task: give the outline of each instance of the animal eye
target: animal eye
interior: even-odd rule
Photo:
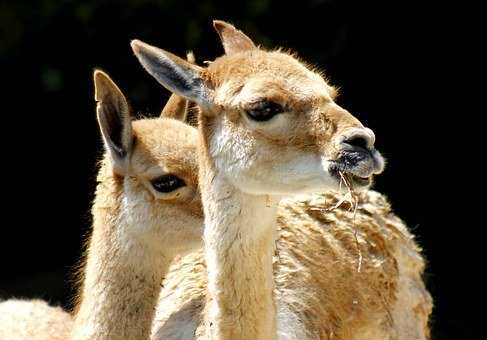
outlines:
[[[261,122],[270,120],[276,115],[281,113],[284,111],[282,106],[274,102],[265,100],[256,103],[251,106],[246,112],[249,118],[255,121]]]
[[[155,190],[162,193],[168,193],[173,191],[181,187],[185,186],[185,181],[176,176],[171,174],[167,174],[154,179],[150,182]]]

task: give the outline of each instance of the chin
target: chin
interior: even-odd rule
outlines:
[[[244,176],[242,176],[237,179],[232,180],[232,184],[236,186],[241,191],[248,194],[255,195],[287,196],[303,194],[307,194],[323,192],[329,190],[338,190],[338,183],[334,177],[331,174],[322,172],[310,177],[308,176],[302,177],[295,174],[282,174],[273,178],[251,178]]]
[[[343,182],[346,181],[354,189],[368,188],[371,183],[371,177],[360,177],[349,172],[339,170],[333,162],[320,160],[319,163],[313,159],[308,159],[309,163],[301,164],[299,167],[294,164],[285,163],[276,165],[273,171],[268,171],[264,173],[258,172],[239,172],[238,175],[227,176],[231,183],[241,191],[248,194],[257,195],[288,196],[306,194],[321,193],[332,190],[336,191],[341,189],[347,192],[347,185]]]

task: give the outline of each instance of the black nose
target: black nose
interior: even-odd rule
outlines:
[[[375,136],[371,129],[365,128],[358,128],[356,129],[346,131],[339,141],[340,152],[336,162],[342,171],[347,171],[359,177],[367,177],[375,173],[380,173],[383,169],[384,165],[384,161],[381,155],[374,149]]]
[[[353,147],[367,149],[368,147],[368,143],[364,136],[352,136],[352,137],[347,139],[342,142],[345,144],[347,144]]]
[[[369,129],[363,128],[365,129],[358,129],[352,132],[347,136],[343,139],[341,143],[345,150],[350,150],[348,151],[357,150],[355,151],[362,150],[366,150],[370,151],[374,147],[375,137],[372,131]]]

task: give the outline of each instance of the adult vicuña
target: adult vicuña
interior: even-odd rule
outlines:
[[[337,339],[423,339],[429,336],[428,320],[432,307],[431,298],[424,285],[422,278],[424,264],[419,248],[405,225],[392,212],[385,198],[372,190],[358,194],[356,210],[342,200],[339,194],[330,192],[324,195],[307,196],[297,199],[288,199],[281,204],[278,213],[277,259],[274,264],[275,294],[277,305],[277,325],[279,338],[302,339],[306,338]],[[189,338],[188,334],[205,335],[207,324],[201,321],[205,319],[206,272],[204,264],[203,253],[199,251],[184,258],[173,268],[165,282],[153,330],[156,339],[170,339]],[[235,48],[234,44],[252,46],[247,37],[226,23],[217,22],[216,27],[219,32],[226,51],[231,53]]]
[[[181,122],[171,119],[143,119],[132,122],[128,105],[123,95],[115,84],[101,70],[94,73],[98,119],[107,151],[107,155],[99,172],[97,189],[93,209],[93,231],[88,247],[88,255],[83,272],[83,284],[76,313],[72,339],[145,339],[149,337],[151,324],[162,280],[174,256],[195,248],[201,244],[201,211],[194,158],[196,139],[194,131]]]
[[[194,129],[174,119],[145,119],[132,121],[128,104],[122,93],[106,74],[95,70],[94,77],[98,120],[106,149],[106,154],[99,171],[96,195],[93,207],[93,229],[87,250],[86,261],[80,273],[81,286],[73,322],[68,314],[41,301],[24,301],[10,300],[1,304],[0,339],[148,339],[162,280],[174,256],[202,246],[202,212],[197,184],[196,141],[197,135]],[[162,112],[162,116],[184,120],[185,100],[173,95]]]
[[[341,194],[331,192],[326,194],[305,196],[282,201],[278,210],[278,236],[274,261],[275,296],[277,312],[277,331],[279,339],[427,339],[429,335],[428,319],[432,309],[432,301],[422,279],[424,264],[420,249],[404,223],[393,213],[387,200],[377,192],[369,191],[358,194],[356,211],[349,202],[343,202]],[[203,251],[197,251],[184,257],[173,266],[164,282],[153,327],[153,339],[182,339],[203,338],[206,330],[205,318],[207,299],[207,274]]]
[[[330,212],[340,199],[340,195],[313,196],[300,200],[288,200],[281,205],[279,212],[279,237],[277,244],[279,259],[274,266],[277,305],[278,335],[284,338],[381,338],[380,334],[387,334],[394,338],[421,338],[413,334],[425,334],[427,318],[431,309],[430,299],[421,280],[423,261],[406,227],[393,215],[382,197],[375,193],[361,194],[357,212],[353,214],[342,206]],[[190,338],[204,314],[205,273],[201,251],[183,258],[171,272],[165,283],[154,330],[155,338]],[[205,333],[205,324],[200,324],[197,333]],[[357,242],[354,236],[356,224],[357,230]]]
[[[226,54],[212,62],[206,69],[193,65],[170,53],[136,40],[132,42],[132,48],[144,68],[168,89],[198,104],[200,109],[199,119],[200,145],[199,161],[200,187],[205,215],[204,239],[208,278],[209,307],[205,317],[205,332],[213,339],[276,339],[276,311],[273,296],[274,285],[272,259],[274,250],[277,204],[283,195],[295,194],[338,189],[343,175],[357,187],[368,185],[371,175],[382,172],[384,161],[373,147],[375,137],[371,130],[363,127],[359,121],[333,101],[334,91],[319,74],[311,70],[292,56],[280,51],[266,51],[256,47],[250,39],[227,24],[216,21],[216,28],[222,36]]]

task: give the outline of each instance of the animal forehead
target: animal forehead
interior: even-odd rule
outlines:
[[[196,129],[176,120],[164,118],[159,118],[155,119],[144,119],[132,122],[132,125],[136,142],[135,143],[135,151],[157,159],[170,156],[173,158],[181,154],[181,157],[185,157],[192,156],[195,152],[197,141],[197,134]]]
[[[187,178],[193,178],[197,171],[197,156],[196,152],[197,138],[197,133],[196,129],[176,120],[163,118],[156,119],[145,119],[132,122],[135,138],[135,145],[131,161],[133,170],[140,175],[152,176],[161,175],[161,172],[177,174]]]
[[[196,129],[188,125],[176,120],[168,118],[156,118],[154,119],[143,119],[132,122],[134,133],[137,139],[147,145],[152,145],[172,149],[181,144],[189,146],[196,146],[197,133]]]
[[[269,52],[260,50],[254,50],[233,55],[221,57],[211,64],[208,69],[221,95],[227,96],[241,94],[246,97],[252,97],[260,95],[273,95],[286,94],[299,96],[303,99],[319,96],[329,97],[331,87],[325,81],[322,76],[311,70],[291,55],[278,51]]]

